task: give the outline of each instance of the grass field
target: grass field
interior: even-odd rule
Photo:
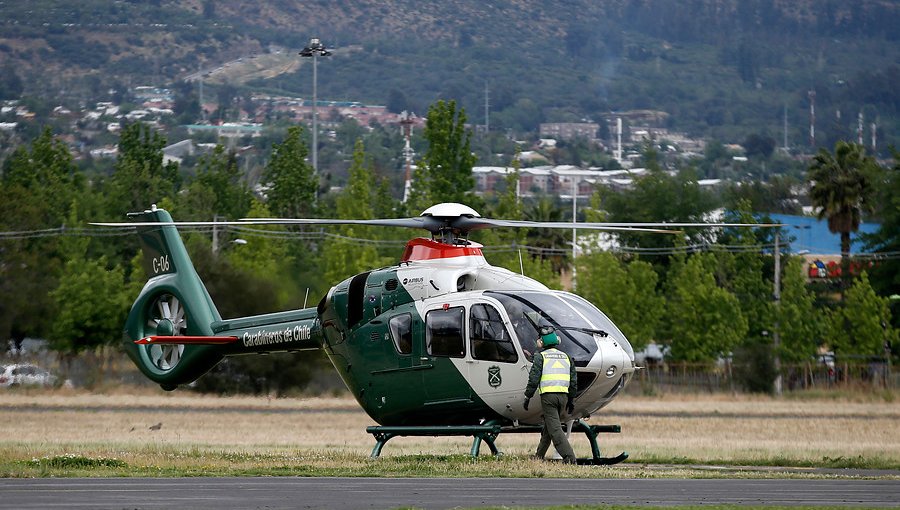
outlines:
[[[622,433],[600,436],[604,456],[626,451],[632,456],[626,463],[611,467],[572,467],[528,459],[539,437],[531,434],[501,435],[497,443],[505,455],[490,458],[486,445],[478,460],[468,457],[472,438],[397,437],[387,444],[379,460],[367,458],[375,442],[364,428],[375,424],[351,398],[272,399],[247,397],[223,398],[148,390],[108,394],[92,394],[69,390],[21,390],[0,393],[0,476],[201,476],[205,475],[466,476],[555,476],[578,477],[705,476],[786,476],[782,471],[772,472],[768,466],[856,468],[900,470],[900,404],[884,398],[793,399],[723,395],[648,397],[622,396],[588,423],[622,425]],[[572,435],[577,455],[590,457],[589,443],[583,436]],[[788,476],[822,476],[795,468]],[[883,476],[900,478],[895,472]]]

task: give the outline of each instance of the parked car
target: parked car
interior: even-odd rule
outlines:
[[[28,364],[12,364],[4,367],[0,373],[0,387],[20,386],[53,386],[56,382],[58,378],[49,372],[34,365]]]

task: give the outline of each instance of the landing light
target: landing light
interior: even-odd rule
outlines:
[[[614,364],[607,369],[606,374],[607,377],[613,377],[617,370],[617,368]]]

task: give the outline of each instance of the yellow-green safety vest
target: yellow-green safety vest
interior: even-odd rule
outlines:
[[[565,353],[554,348],[550,348],[542,352],[543,361],[542,374],[540,382],[540,393],[568,393],[571,367],[569,358]]]

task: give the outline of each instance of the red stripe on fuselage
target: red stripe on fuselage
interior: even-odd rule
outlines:
[[[135,341],[136,344],[166,344],[173,345],[182,344],[205,345],[219,345],[232,343],[237,341],[239,337],[233,336],[150,336]]]
[[[468,256],[475,256],[484,257],[479,243],[470,243],[466,246],[450,245],[424,238],[417,238],[409,241],[404,252],[402,262],[441,259]]]

